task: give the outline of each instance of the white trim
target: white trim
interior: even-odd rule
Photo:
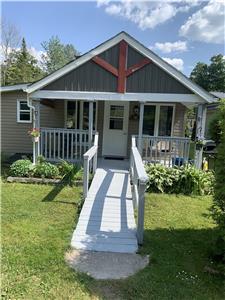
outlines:
[[[174,123],[175,115],[176,106],[175,104],[165,103],[145,103],[145,106],[154,106],[156,107],[155,112],[154,132],[154,136],[160,137],[162,137],[158,135],[159,129],[160,111],[160,107],[163,106],[172,106],[173,108],[172,118],[171,131],[171,135],[169,136],[173,136]],[[144,117],[143,119],[143,124],[144,122]],[[143,133],[143,128],[142,131]]]
[[[26,106],[27,104],[27,99],[17,99],[17,123],[32,123],[32,112],[31,108],[29,108],[30,116],[30,120],[20,120],[20,113],[27,112],[28,112],[28,108],[27,110],[21,110],[20,108],[20,104],[21,102],[25,102]]]
[[[0,85],[0,92],[8,92],[12,91],[23,90],[27,88],[29,84],[20,84],[16,85],[6,86],[1,87]]]
[[[150,50],[141,44],[136,40],[123,31],[121,33],[92,50],[84,55],[78,59],[70,63],[58,70],[48,76],[26,88],[27,93],[31,93],[38,89],[39,89],[45,86],[69,72],[80,66],[100,53],[105,51],[118,43],[122,40],[124,40],[132,47],[143,55],[147,57],[153,61],[157,65],[169,74],[207,102],[213,102],[215,98],[203,89],[193,82],[183,74],[166,62],[161,58],[155,54]]]
[[[60,91],[40,90],[42,91],[37,91],[30,95],[31,98],[52,99],[69,100],[80,99],[78,100],[109,101],[139,101],[144,102],[148,101],[159,102],[193,103],[197,104],[200,103],[205,103],[203,99],[196,95],[192,94],[179,94],[157,93],[124,93],[126,94],[107,92],[92,92],[70,91]]]

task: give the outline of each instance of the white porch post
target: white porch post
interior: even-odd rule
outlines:
[[[89,130],[88,134],[89,144],[89,149],[92,145],[93,129],[93,101],[89,101],[89,123],[88,130]]]
[[[32,102],[33,108],[34,106],[33,113],[33,128],[36,128],[40,130],[40,100],[33,100]],[[37,162],[37,158],[40,154],[40,137],[38,142],[33,141],[33,164],[36,164]]]
[[[138,149],[142,157],[142,139],[143,127],[144,111],[144,102],[140,102],[140,106],[139,121],[139,125],[138,140]]]
[[[205,136],[205,131],[206,113],[207,109],[205,104],[199,104],[198,107],[196,123],[196,140],[201,139],[199,140],[204,140]],[[202,163],[203,147],[200,148],[202,149],[195,149],[195,167],[199,169],[203,168],[202,167]]]

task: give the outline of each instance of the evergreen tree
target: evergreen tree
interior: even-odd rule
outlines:
[[[55,36],[51,37],[49,41],[46,41],[42,43],[42,47],[43,47],[46,53],[46,54],[42,56],[43,62],[43,67],[46,71],[48,74],[53,72],[57,70],[69,62],[75,59],[78,53],[74,46],[70,44],[65,45],[61,43],[60,39],[57,36],[53,37]]]
[[[9,85],[21,83],[33,82],[42,78],[44,74],[40,67],[38,66],[37,61],[32,55],[28,52],[25,40],[23,37],[22,42],[21,48],[19,51],[13,50],[10,54],[10,59],[11,63],[6,72],[6,84]]]

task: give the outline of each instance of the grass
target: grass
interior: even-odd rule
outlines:
[[[2,183],[2,270],[3,274],[2,289],[2,299],[9,299],[158,299],[224,299],[225,292],[223,279],[204,272],[204,268],[210,264],[208,257],[210,248],[217,235],[217,230],[208,215],[208,210],[211,204],[211,197],[194,197],[154,194],[148,195],[146,200],[144,245],[140,250],[140,254],[150,254],[151,262],[148,267],[129,279],[116,281],[96,281],[86,276],[73,271],[64,263],[64,255],[69,247],[72,232],[77,221],[80,201],[80,189],[66,186],[62,188],[43,185]]]

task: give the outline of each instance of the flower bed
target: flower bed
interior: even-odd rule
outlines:
[[[10,166],[9,175],[10,175],[7,179],[8,182],[13,182],[34,183],[38,183],[57,184],[62,183],[66,180],[71,184],[80,185],[82,182],[83,174],[83,170],[80,166],[66,162],[67,161],[62,161],[58,164],[53,164],[45,161],[44,157],[39,157],[36,165],[33,165],[29,159],[21,159],[16,161]]]

